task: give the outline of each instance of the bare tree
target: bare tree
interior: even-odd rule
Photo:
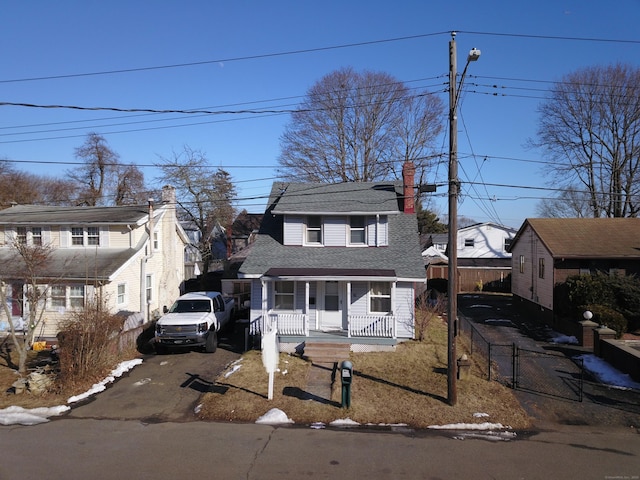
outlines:
[[[583,190],[582,191],[572,187],[569,187],[554,198],[548,198],[540,201],[536,207],[536,211],[539,216],[549,218],[583,218],[591,216],[590,199],[589,193]]]
[[[23,322],[22,331],[18,330],[13,319],[9,304],[7,292],[7,286],[4,281],[0,279],[0,301],[5,314],[8,320],[10,338],[18,353],[18,373],[26,374],[28,352],[31,348],[37,331],[42,322],[48,289],[47,285],[42,285],[42,274],[51,260],[52,248],[48,245],[29,245],[14,240],[12,247],[15,253],[14,259],[4,268],[6,279],[22,279],[24,283],[24,294],[28,310],[27,315]]]
[[[160,161],[156,166],[163,172],[159,180],[164,184],[169,183],[175,186],[180,218],[192,223],[200,231],[201,239],[197,246],[201,254],[203,262],[203,273],[207,273],[211,256],[211,235],[217,225],[227,228],[231,225],[234,216],[233,199],[237,196],[229,173],[222,169],[212,167],[203,152],[184,146],[182,152],[174,152],[170,158],[160,157]]]
[[[439,99],[425,92],[413,97],[406,86],[388,74],[375,72],[358,73],[347,67],[326,75],[309,90],[304,101],[294,113],[281,138],[280,172],[284,178],[327,183],[376,181],[399,176],[400,167],[405,160],[412,160],[416,166],[419,179],[428,164],[428,151],[433,141],[442,128],[443,104]]]
[[[537,141],[531,144],[543,149],[553,161],[551,172],[555,185],[577,185],[588,192],[591,217],[636,217],[640,209],[640,183],[638,179],[640,163],[640,69],[618,64],[606,67],[593,67],[582,69],[567,75],[553,87],[549,99],[538,108],[540,116]]]
[[[143,204],[147,199],[145,195],[144,174],[139,168],[134,165],[125,165],[118,168],[118,175],[115,193],[115,205],[130,205]]]
[[[10,162],[2,161],[0,165],[0,208],[6,208],[13,203],[26,204],[36,204],[71,205],[76,187],[76,183],[70,180],[38,175],[17,170]]]
[[[75,149],[75,157],[84,161],[83,166],[68,171],[68,176],[82,187],[77,200],[77,205],[95,206],[104,204],[110,192],[116,187],[119,162],[119,156],[108,145],[104,137],[96,133],[89,133],[83,145]]]

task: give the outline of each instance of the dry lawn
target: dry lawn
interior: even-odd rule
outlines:
[[[267,399],[268,377],[262,364],[259,350],[247,352],[239,363],[240,367],[227,376],[223,374],[217,380],[217,392],[204,394],[200,415],[202,419],[231,422],[252,422],[272,408],[281,409],[297,424],[328,423],[334,420],[347,418],[362,424],[406,424],[415,428],[455,423],[499,423],[519,430],[530,426],[530,420],[510,390],[500,384],[482,379],[482,372],[478,364],[473,363],[469,379],[457,381],[458,403],[453,407],[447,404],[447,372],[446,325],[439,319],[430,323],[425,341],[402,343],[391,353],[352,353],[350,359],[355,366],[350,409],[341,408],[341,388],[339,379],[335,382],[331,400],[304,398],[310,369],[318,367],[296,356],[281,354],[279,367],[281,371],[275,374],[273,401]],[[460,355],[465,351],[465,347],[459,340],[458,351]],[[487,413],[488,417],[474,417],[475,413]],[[232,365],[226,373],[233,371]]]
[[[297,424],[328,423],[334,420],[348,418],[362,424],[406,424],[415,428],[455,423],[500,423],[518,430],[530,427],[530,420],[515,398],[511,390],[495,382],[489,382],[479,363],[473,362],[470,379],[457,381],[458,403],[453,407],[447,404],[447,372],[446,327],[440,319],[430,322],[424,342],[408,342],[400,344],[394,353],[352,353],[350,358],[354,367],[351,406],[348,410],[341,408],[341,388],[339,380],[335,383],[331,399],[304,399],[310,369],[321,368],[297,356],[281,354],[279,367],[281,371],[275,374],[273,401],[267,400],[268,382],[259,351],[248,351],[239,362],[240,368],[227,376],[222,375],[216,380],[215,393],[204,394],[199,415],[204,420],[231,422],[252,422],[272,408],[280,408]],[[0,349],[0,408],[17,405],[27,408],[65,404],[70,395],[86,390],[85,386],[77,385],[74,392],[49,393],[43,396],[5,394],[7,390],[18,377],[14,369],[10,368],[9,358],[5,349]],[[46,360],[48,352],[31,352],[31,366]],[[458,339],[458,355],[466,351],[463,340]],[[475,419],[474,413],[489,414]]]

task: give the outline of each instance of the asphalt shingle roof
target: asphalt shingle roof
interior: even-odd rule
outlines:
[[[640,218],[532,218],[527,219],[516,236],[517,240],[520,236],[528,223],[553,256],[557,258],[636,258],[640,257]]]
[[[49,225],[60,224],[69,225],[74,223],[91,224],[133,224],[143,219],[149,214],[148,206],[87,207],[49,206],[23,205],[17,205],[0,211],[0,225],[10,224],[15,225],[28,224]]]
[[[264,217],[258,237],[249,256],[240,269],[240,273],[247,275],[264,275],[270,268],[324,269],[394,270],[397,277],[421,279],[425,276],[419,241],[416,215],[400,213],[398,200],[397,183],[382,183],[356,183],[332,185],[298,184],[293,189],[289,187],[281,198],[280,184],[275,184],[267,211]],[[360,212],[374,214],[388,211],[389,246],[380,247],[321,247],[285,246],[282,242],[283,217],[275,213],[351,213]]]

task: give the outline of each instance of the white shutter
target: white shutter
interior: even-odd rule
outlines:
[[[102,226],[104,227],[100,227],[100,246],[103,247],[109,247],[109,227],[107,226]]]
[[[66,226],[61,226],[60,229],[60,247],[62,248],[66,248],[70,247],[71,242],[70,240],[71,232],[70,227]]]

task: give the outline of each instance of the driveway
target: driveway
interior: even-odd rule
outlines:
[[[582,402],[575,391],[580,376],[574,357],[593,353],[580,347],[549,342],[549,330],[542,325],[522,319],[513,308],[510,295],[468,294],[458,297],[459,315],[470,321],[485,340],[493,344],[514,345],[531,353],[528,357],[520,360],[520,367],[527,370],[525,374],[535,379],[540,388],[517,389],[513,392],[540,429],[554,424],[569,425],[583,425],[640,428],[640,392],[621,389],[603,385],[584,371]],[[510,356],[506,355],[497,363],[502,378],[511,379],[512,367]],[[561,395],[557,393],[562,385],[574,394]]]
[[[138,420],[144,423],[177,422],[196,421],[194,410],[202,394],[220,387],[213,385],[217,376],[231,363],[239,358],[242,351],[243,341],[243,332],[230,330],[221,334],[217,351],[211,355],[193,350],[177,350],[169,354],[157,355],[150,351],[142,356],[144,362],[109,386],[107,390],[72,408],[66,417],[123,420]]]

